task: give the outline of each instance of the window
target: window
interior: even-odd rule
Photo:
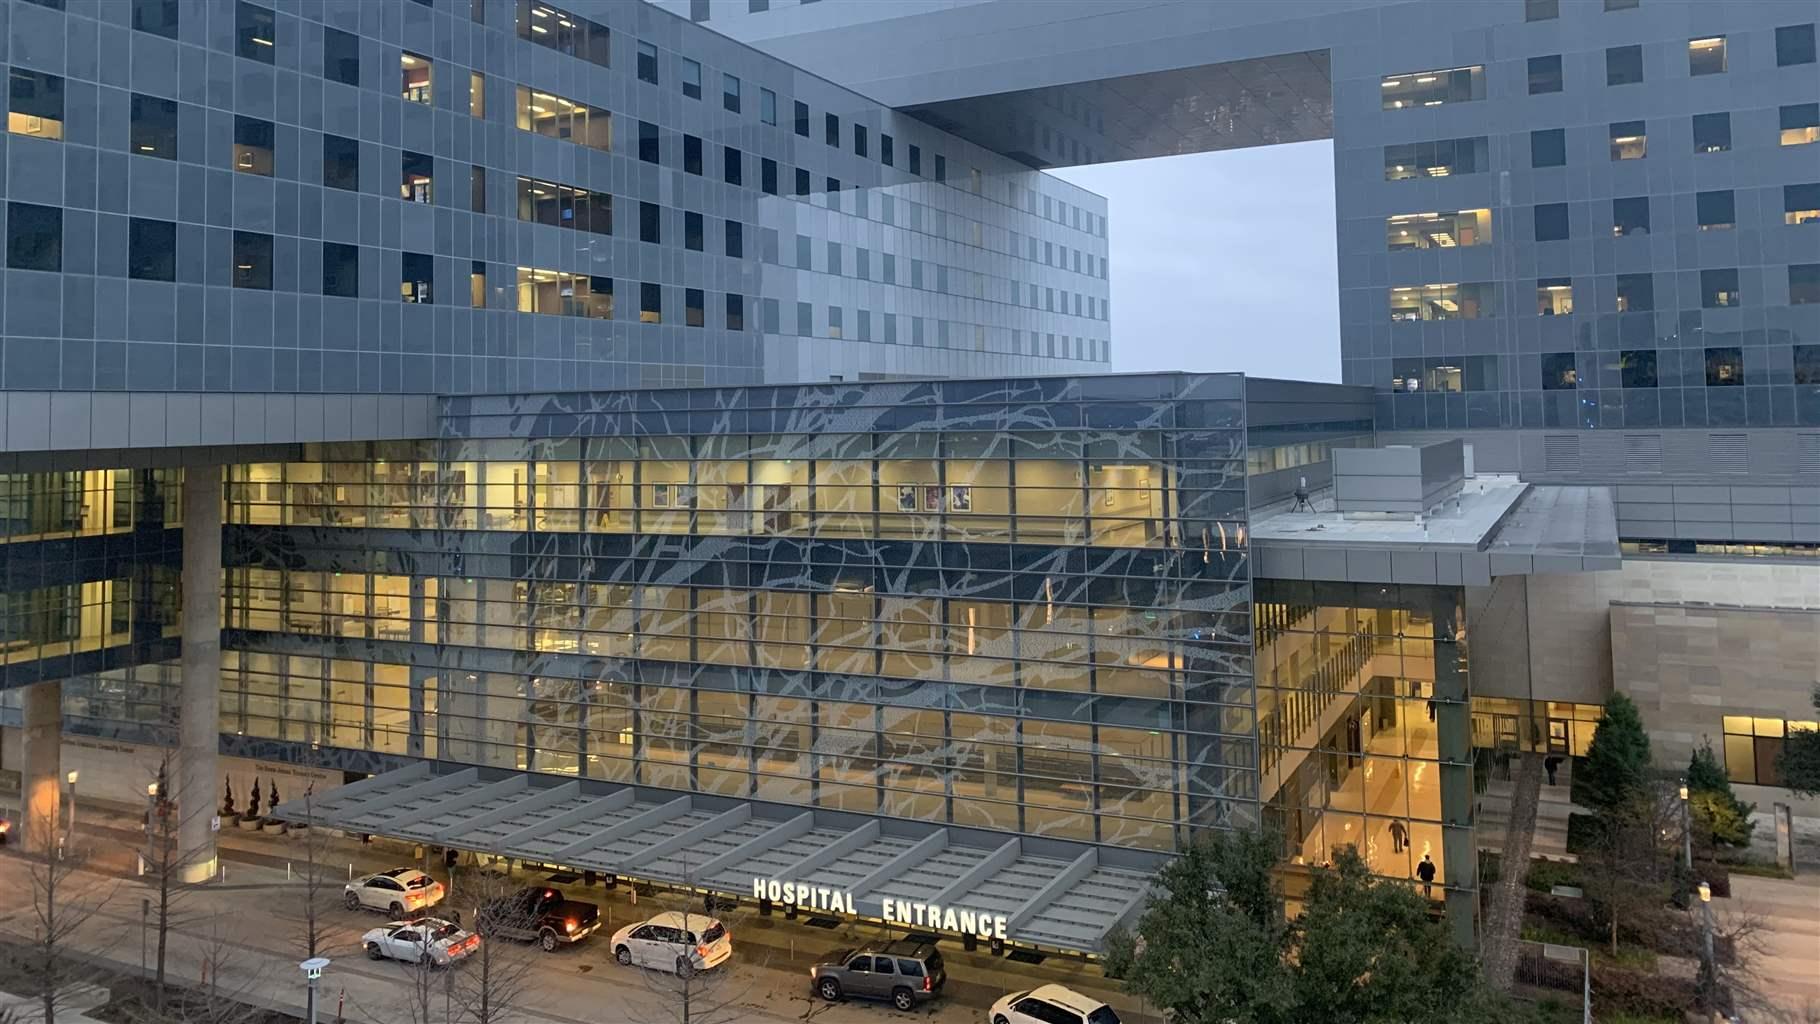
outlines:
[[[521,312],[610,320],[614,315],[614,283],[611,278],[521,266],[516,269],[517,301],[516,308]]]
[[[1570,278],[1540,278],[1537,283],[1538,316],[1555,316],[1572,314],[1573,308],[1573,291]]]
[[[703,145],[700,137],[684,133],[683,140],[683,168],[686,173],[697,175],[703,174]]]
[[[828,315],[828,337],[838,339],[843,337],[843,312],[841,307],[830,305]]]
[[[1554,204],[1539,204],[1533,208],[1534,235],[1536,242],[1568,239],[1570,230],[1567,204],[1562,203]]]
[[[516,14],[516,30],[519,37],[560,52],[580,58],[603,67],[610,67],[610,33],[607,27],[541,2],[533,0],[518,0]]]
[[[485,119],[485,76],[479,71],[470,71],[469,80],[469,112],[472,117]]]
[[[725,298],[725,328],[732,331],[745,331],[744,314],[744,300],[742,295],[728,293]]]
[[[908,171],[914,175],[920,175],[922,171],[921,148],[914,144],[908,144]]]
[[[63,139],[64,105],[64,80],[60,77],[15,67],[9,70],[8,130],[13,133],[54,140]]]
[[[1453,393],[1496,390],[1496,356],[1432,356],[1423,358],[1407,358],[1395,360],[1393,364],[1393,387],[1400,391]]]
[[[829,209],[840,210],[840,184],[837,178],[826,178],[825,198]]]
[[[518,200],[518,216],[520,220],[611,236],[613,228],[613,202],[612,195],[554,182],[522,177],[517,178]]]
[[[880,161],[883,166],[894,166],[894,141],[893,136],[880,132]]]
[[[163,281],[174,281],[176,259],[175,223],[167,221],[138,218],[131,218],[129,228],[128,276],[133,279]]]
[[[705,295],[703,289],[685,288],[685,325],[689,327],[705,327]]]
[[[1693,122],[1694,153],[1715,153],[1729,151],[1731,147],[1731,135],[1728,112],[1694,115]]]
[[[662,322],[661,285],[654,283],[642,283],[640,287],[640,323],[658,324]]]
[[[272,263],[273,241],[271,235],[251,232],[235,231],[232,236],[233,258],[232,287],[269,290],[272,286]]]
[[[1619,354],[1620,385],[1624,388],[1657,388],[1657,352],[1651,348],[1643,350],[1623,350]]]
[[[832,147],[840,146],[841,131],[839,118],[834,113],[827,113],[824,118],[825,138],[825,144]]]
[[[178,38],[179,22],[178,0],[133,0],[133,29],[173,39]]]
[[[1606,56],[1607,82],[1608,86],[1616,86],[1639,83],[1644,80],[1641,46],[1634,44],[1607,48],[1605,52]]]
[[[1397,215],[1387,219],[1387,244],[1390,251],[1414,249],[1465,247],[1489,243],[1491,222],[1489,209]]]
[[[1444,177],[1483,172],[1487,169],[1487,138],[1483,136],[1427,142],[1384,146],[1385,180]]]
[[[487,181],[486,168],[479,165],[470,165],[470,211],[476,213],[485,213],[487,209],[486,195],[487,191]]]
[[[1706,382],[1708,387],[1723,386],[1740,386],[1744,384],[1744,370],[1742,358],[1742,349],[1738,347],[1710,347],[1705,350]]]
[[[661,207],[657,204],[646,202],[640,202],[639,207],[640,239],[644,242],[661,244]]]
[[[795,195],[799,197],[808,197],[811,193],[811,177],[809,171],[803,168],[797,168],[794,175],[795,181]]]
[[[403,302],[419,304],[433,303],[433,257],[428,254],[405,252],[401,254],[400,296]]]
[[[1559,0],[1525,0],[1525,21],[1529,22],[1558,19],[1559,15]]]
[[[324,241],[322,245],[322,294],[326,296],[355,298],[359,296],[358,246]]]
[[[728,146],[723,148],[723,180],[730,185],[741,185],[743,180],[743,154],[736,148]]]
[[[644,162],[655,164],[659,163],[660,157],[658,126],[652,123],[640,120],[638,124],[639,137],[638,144],[639,159]]]
[[[693,251],[704,251],[704,238],[703,217],[699,212],[684,211],[684,244],[686,249]]]
[[[1722,73],[1727,70],[1726,39],[1723,35],[1690,39],[1688,43],[1689,76],[1698,76]]]
[[[1474,66],[1416,72],[1382,77],[1381,82],[1382,109],[1389,110],[1438,106],[1446,103],[1482,100],[1485,95],[1484,66]]]
[[[1730,190],[1717,190],[1696,193],[1696,208],[1698,229],[1702,231],[1719,230],[1729,230],[1735,227],[1734,193]]]
[[[940,182],[945,182],[947,177],[945,156],[939,154],[933,154],[933,180]]]
[[[1614,237],[1622,237],[1633,234],[1648,234],[1650,230],[1650,210],[1648,197],[1625,197],[1612,200],[1613,232]]]
[[[1816,39],[1815,24],[1807,24],[1778,27],[1775,34],[1777,61],[1779,67],[1816,63]]]
[[[811,304],[806,302],[797,302],[797,335],[806,337],[813,336],[813,308]]]
[[[743,258],[743,224],[739,221],[728,219],[725,223],[724,240],[724,251],[726,256],[734,258]]]
[[[680,58],[680,70],[679,81],[681,90],[686,97],[699,100],[702,95],[702,76],[699,62],[686,58]]]
[[[1744,716],[1724,715],[1723,720],[1724,767],[1730,782],[1760,785],[1783,785],[1783,780],[1777,768],[1787,734],[1792,731],[1814,731],[1817,726],[1813,721],[1788,721],[1778,718],[1757,718]]]
[[[476,309],[485,309],[487,304],[487,275],[486,264],[482,261],[476,260],[471,262],[470,271],[470,307]]]
[[[868,157],[868,135],[866,127],[855,123],[853,128],[854,152],[857,157]]]
[[[516,90],[516,124],[519,129],[609,152],[612,148],[612,117],[610,112],[549,93],[518,86]]]
[[[272,122],[236,115],[233,151],[233,167],[235,171],[272,177],[274,171],[274,127]]]
[[[741,109],[741,80],[731,74],[723,74],[723,107],[727,112],[739,113]]]
[[[1547,129],[1530,132],[1531,160],[1532,167],[1537,168],[1563,166],[1566,162],[1564,129]]]
[[[274,63],[275,35],[275,19],[272,10],[241,1],[237,3],[236,16],[237,40],[236,51],[240,57],[270,64]]]
[[[1603,8],[1605,12],[1610,12],[1634,9],[1640,6],[1641,0],[1604,0]]]
[[[360,50],[358,36],[332,28],[324,27],[324,55],[323,74],[326,79],[357,87],[360,83]]]
[[[1653,280],[1650,274],[1617,274],[1615,280],[1616,304],[1617,312],[1633,312],[1653,310]]]
[[[1820,103],[1806,103],[1779,107],[1780,145],[1786,146],[1810,144],[1820,140]]]
[[[1531,95],[1559,92],[1563,91],[1562,59],[1559,54],[1528,58],[1528,87]]]
[[[1739,288],[1739,275],[1736,269],[1701,270],[1701,296],[1702,308],[1723,308],[1741,305],[1742,298]]]
[[[761,158],[761,190],[766,194],[774,196],[778,194],[778,165],[775,160],[768,158]]]
[[[356,140],[334,135],[325,134],[322,138],[323,184],[329,187],[355,191],[359,191],[359,145]]]
[[[130,102],[130,153],[175,160],[177,156],[178,128],[177,103],[172,100],[134,94]]]
[[[794,131],[796,135],[806,138],[810,137],[810,117],[808,105],[800,101],[793,101]]]
[[[1808,224],[1820,225],[1820,183],[1808,183],[1784,186],[1784,223],[1789,225]]]
[[[432,104],[432,63],[428,58],[406,51],[401,53],[401,95],[405,100],[426,105]]]
[[[1472,319],[1494,315],[1493,302],[1495,286],[1488,283],[1444,283],[1415,286],[1401,286],[1390,289],[1389,296],[1390,315],[1393,321],[1416,321]]]
[[[1791,305],[1810,304],[1820,304],[1820,264],[1796,264],[1788,266],[1788,291]],[[1814,360],[1813,372],[1807,380],[1800,379],[1799,370],[1801,360],[1797,359],[1797,383],[1811,383],[1820,384],[1820,345],[1808,346],[1797,346],[1798,353],[1801,348],[1808,349]]]
[[[402,151],[400,197],[406,201],[427,204],[432,203],[433,159],[425,154]]]
[[[770,0],[748,0],[748,13],[761,13],[769,10]]]
[[[1647,139],[1645,121],[1626,121],[1610,123],[1610,158],[1614,161],[1643,159],[1647,152]]]
[[[655,45],[644,41],[638,41],[636,49],[636,75],[638,80],[651,84],[658,84],[658,54]],[[699,84],[696,98],[699,98]]]

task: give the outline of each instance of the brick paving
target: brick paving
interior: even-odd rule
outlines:
[[[1495,989],[1508,991],[1512,986],[1520,950],[1521,926],[1525,908],[1526,882],[1543,770],[1541,754],[1530,752],[1523,754],[1515,776],[1501,862],[1501,875],[1492,892],[1484,923],[1482,943],[1484,972],[1488,983]]]

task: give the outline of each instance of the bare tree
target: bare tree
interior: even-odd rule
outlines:
[[[730,961],[708,970],[696,970],[690,961],[680,958],[673,971],[637,969],[644,989],[654,997],[642,1006],[628,1006],[628,1016],[638,1024],[735,1024],[751,1016],[746,1001],[752,990],[751,978],[736,974]],[[716,916],[730,908],[717,909],[715,898],[708,896],[703,907],[692,910],[687,892],[694,877],[684,854],[683,891],[658,900],[659,912],[667,910],[682,914],[684,931],[700,939],[717,922],[724,928],[727,924]]]
[[[325,937],[322,912],[333,904],[336,888],[327,876],[327,834],[314,822],[313,805],[313,780],[306,788],[302,797],[304,819],[301,840],[303,859],[302,875],[297,890],[300,905],[301,937],[306,959],[325,955]]]
[[[198,980],[196,986],[183,988],[144,1018],[147,1024],[252,1024],[266,1015],[252,1003],[256,996],[272,987],[273,981],[257,958],[243,958],[233,923],[235,919],[224,915],[212,915],[207,919],[206,930],[201,936],[188,939],[185,947],[194,949],[198,956]],[[154,999],[163,999],[165,994],[161,991],[154,994]]]
[[[55,1024],[57,1013],[78,985],[92,984],[100,975],[77,952],[78,935],[112,898],[117,886],[85,872],[88,856],[72,824],[57,841],[34,845],[20,854],[28,864],[33,940],[20,955],[18,966],[39,999],[43,1024]],[[30,835],[49,837],[57,834],[56,815],[47,814],[34,824]]]
[[[1617,955],[1621,929],[1637,922],[1663,905],[1664,886],[1673,876],[1672,849],[1678,849],[1682,835],[1676,796],[1658,785],[1635,798],[1606,809],[1594,819],[1596,828],[1588,849],[1580,858],[1586,872],[1588,893],[1609,935],[1610,953]]]
[[[149,805],[146,819],[144,848],[139,852],[144,884],[148,888],[156,939],[153,1008],[162,1014],[167,998],[167,966],[171,934],[209,913],[190,914],[186,904],[207,883],[194,878],[196,866],[208,863],[214,855],[212,838],[200,846],[185,847],[183,837],[186,827],[213,814],[212,805],[196,801],[181,805],[171,799],[169,781],[175,770],[175,752],[167,748],[162,752],[153,783],[148,789]]]
[[[504,873],[488,867],[462,875],[465,904],[471,911],[471,929],[480,939],[479,948],[452,972],[449,993],[455,1015],[453,1024],[502,1024],[516,1017],[526,992],[536,949],[509,937],[527,922],[516,921],[500,909],[521,886]]]

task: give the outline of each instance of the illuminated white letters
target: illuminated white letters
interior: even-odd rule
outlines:
[[[983,939],[1008,939],[1008,921],[1005,916],[982,909],[951,906],[880,897],[880,915],[885,922],[935,929],[952,933],[973,935]],[[783,881],[755,877],[752,881],[753,897],[803,909],[857,915],[853,892],[814,884],[808,880]]]

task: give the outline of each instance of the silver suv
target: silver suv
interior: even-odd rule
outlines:
[[[811,968],[812,988],[823,999],[834,1003],[850,996],[890,1001],[899,1011],[908,1011],[938,995],[946,980],[942,957],[933,944],[899,940],[883,946],[836,951],[827,960]]]

